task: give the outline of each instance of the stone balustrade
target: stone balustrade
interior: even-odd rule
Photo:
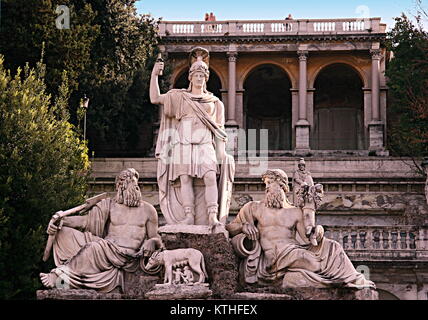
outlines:
[[[159,34],[161,37],[170,36],[209,36],[222,35],[226,34],[230,36],[269,35],[287,34],[292,35],[323,34],[323,33],[334,34],[357,34],[384,33],[387,25],[380,23],[381,18],[373,18],[361,19],[352,18],[348,19],[307,19],[287,20],[233,21],[164,21],[159,24]]]
[[[401,226],[325,226],[325,236],[331,239],[338,241],[343,247],[352,260],[363,260],[367,259],[372,260],[398,259],[424,260],[428,260],[428,228],[424,227],[408,226],[403,225]]]

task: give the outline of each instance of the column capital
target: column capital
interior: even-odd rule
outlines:
[[[237,57],[238,53],[239,52],[234,51],[230,51],[226,53],[226,54],[228,58],[229,62],[236,62]]]
[[[298,50],[297,53],[300,61],[306,61],[308,57],[308,51],[306,50]]]
[[[370,49],[370,54],[372,58],[372,60],[380,60],[382,56],[382,53],[380,49]]]

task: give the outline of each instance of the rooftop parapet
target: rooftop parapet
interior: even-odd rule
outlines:
[[[268,36],[279,35],[317,35],[321,34],[332,35],[361,34],[380,34],[385,33],[386,28],[386,24],[381,23],[381,18],[368,18],[364,19],[358,18],[350,18],[348,19],[319,19],[263,20],[205,21],[162,21],[159,26],[159,33],[160,37],[174,36],[175,37],[200,37],[219,36],[223,35],[228,36],[259,36],[264,35]]]

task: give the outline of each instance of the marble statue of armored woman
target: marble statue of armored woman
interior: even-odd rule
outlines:
[[[168,225],[184,224],[189,225],[209,225],[214,227],[225,224],[229,209],[235,168],[233,156],[227,154],[225,150],[227,136],[224,125],[224,106],[220,99],[208,92],[206,86],[209,76],[209,53],[206,49],[198,47],[192,50],[190,55],[189,88],[185,89],[173,89],[164,94],[160,93],[158,77],[162,72],[164,65],[162,61],[156,62],[152,71],[150,87],[150,96],[151,102],[162,107],[160,128],[155,153],[158,160],[157,177],[159,189],[159,198],[161,210]]]

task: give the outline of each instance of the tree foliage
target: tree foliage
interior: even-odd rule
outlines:
[[[80,101],[85,93],[90,99],[87,120],[90,147],[98,155],[107,144],[118,155],[136,148],[141,137],[140,129],[151,122],[156,109],[149,102],[148,91],[150,68],[157,54],[157,22],[149,15],[137,15],[134,0],[2,0],[2,16],[0,38],[0,53],[4,54],[6,67],[14,70],[28,62],[33,66],[40,60],[43,43],[45,47],[44,60],[46,64],[46,82],[48,92],[56,96],[63,70],[67,71],[70,85],[70,100],[69,104],[70,120],[76,125],[80,125],[79,110]],[[57,30],[55,23],[59,15],[54,11],[60,4],[70,7],[70,29]],[[136,155],[143,156],[145,150],[140,150]]]
[[[417,157],[428,156],[428,33],[424,31],[421,25],[415,26],[409,18],[404,15],[395,19],[396,23],[394,27],[388,34],[387,47],[393,56],[386,71],[390,96],[388,110],[389,108],[388,140],[389,148],[395,155]]]
[[[14,77],[3,65],[3,57],[0,55],[0,280],[0,298],[23,298],[34,297],[35,289],[42,287],[37,275],[43,268],[41,261],[46,240],[46,226],[52,214],[61,209],[71,207],[83,201],[87,186],[87,177],[89,166],[86,144],[80,140],[79,135],[68,121],[69,115],[67,110],[69,91],[66,74],[63,74],[63,81],[58,90],[58,96],[54,98],[47,94],[44,80],[45,68],[40,62],[34,69],[27,66],[22,70],[18,69]]]

